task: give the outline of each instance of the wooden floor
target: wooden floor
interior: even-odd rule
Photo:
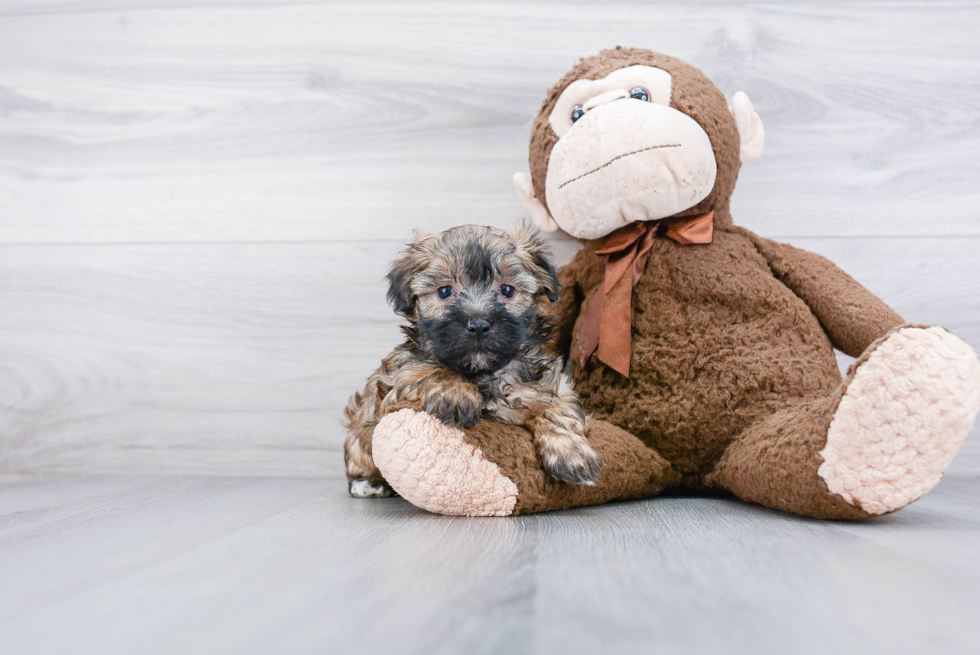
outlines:
[[[9,478],[0,482],[0,653],[198,654],[367,653],[467,654],[686,653],[723,654],[976,653],[980,637],[980,520],[978,479],[947,477],[935,491],[901,512],[865,523],[833,523],[802,519],[722,498],[667,498],[508,519],[449,518],[428,514],[399,499],[359,500],[348,498],[339,475],[322,478],[101,477],[58,479]]]

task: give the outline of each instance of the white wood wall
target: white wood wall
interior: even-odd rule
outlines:
[[[228,1],[0,0],[0,473],[118,472],[315,475],[341,466],[341,406],[398,338],[395,318],[385,304],[382,280],[387,264],[414,227],[437,231],[466,221],[508,226],[524,214],[510,186],[511,173],[525,169],[530,123],[547,89],[577,58],[619,44],[673,53],[702,68],[727,94],[747,90],[767,127],[766,153],[743,170],[733,205],[735,220],[753,230],[828,255],[912,321],[944,324],[980,350],[980,6],[971,2],[318,2]],[[980,473],[980,440],[974,432],[952,470]],[[554,246],[564,262],[576,245],[562,239]]]

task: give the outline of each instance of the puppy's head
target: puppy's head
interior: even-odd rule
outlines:
[[[421,335],[422,346],[445,366],[464,375],[495,371],[516,357],[530,338],[545,340],[548,336],[545,302],[557,300],[558,286],[557,275],[546,247],[533,229],[522,225],[511,234],[493,227],[465,225],[434,235],[416,234],[413,243],[393,264],[388,276],[389,283],[388,298],[398,313],[411,321]]]

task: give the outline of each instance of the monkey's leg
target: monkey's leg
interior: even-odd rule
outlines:
[[[784,410],[747,429],[727,450],[707,480],[708,484],[728,489],[744,500],[816,518],[861,519],[892,512],[917,499],[936,485],[974,422],[980,403],[980,364],[969,346],[943,329],[907,326],[895,329],[871,345],[853,365],[839,388],[828,398],[810,401]]]
[[[680,478],[665,460],[629,433],[602,421],[591,421],[589,443],[602,460],[602,474],[595,486],[580,486],[558,481],[544,470],[530,432],[525,427],[505,425],[485,420],[475,426],[463,429],[447,426],[431,415],[412,409],[402,409],[384,416],[375,429],[373,443],[374,459],[385,478],[399,494],[417,506],[435,513],[476,516],[505,516],[599,504],[615,500],[653,497],[668,486],[679,482]]]

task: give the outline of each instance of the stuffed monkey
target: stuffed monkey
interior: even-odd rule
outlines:
[[[589,440],[604,464],[596,486],[573,486],[545,475],[526,430],[485,421],[465,430],[450,428],[415,408],[402,409],[383,418],[374,434],[374,458],[385,479],[408,501],[434,512],[471,515],[510,515],[656,495],[669,487],[725,490],[746,501],[815,518],[862,519],[898,510],[935,486],[971,428],[980,405],[980,364],[970,346],[940,327],[911,325],[826,258],[758,236],[734,224],[728,207],[741,162],[760,156],[764,139],[763,125],[744,92],[735,95],[729,107],[723,94],[700,71],[680,60],[644,50],[616,48],[579,61],[549,92],[533,125],[529,152],[530,174],[515,175],[516,189],[536,223],[546,231],[562,230],[583,242],[583,249],[560,271],[559,344],[572,361],[576,390],[592,417]],[[857,358],[843,380],[835,360],[834,347]]]

